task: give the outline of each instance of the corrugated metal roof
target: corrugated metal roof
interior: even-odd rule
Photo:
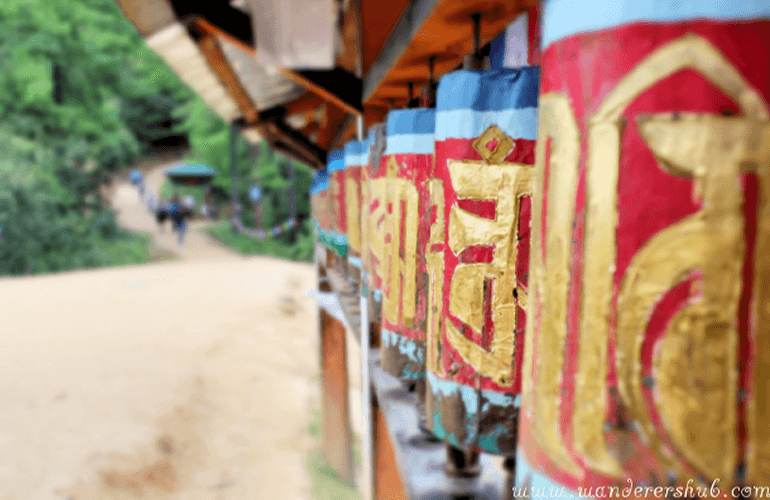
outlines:
[[[177,22],[157,32],[146,39],[148,46],[164,60],[171,68],[193,91],[200,96],[207,105],[226,121],[230,122],[240,116],[240,112],[236,104],[216,75],[212,72],[199,48],[193,41],[182,24]]]
[[[243,87],[260,110],[271,108],[301,96],[305,90],[281,74],[276,72],[272,73],[258,64],[254,57],[225,40],[220,40],[221,46],[227,60],[239,78]]]

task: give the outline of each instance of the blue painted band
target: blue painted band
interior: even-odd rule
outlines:
[[[361,270],[362,264],[361,258],[357,257],[354,257],[349,255],[348,258],[348,263]]]
[[[313,178],[312,183],[310,189],[310,194],[316,194],[328,188],[328,172],[326,168],[324,168],[316,173]]]
[[[327,159],[327,168],[330,174],[335,171],[342,170],[344,169],[344,150],[337,150],[328,154]]]
[[[399,352],[408,358],[412,362],[420,364],[424,363],[424,347],[417,344],[414,340],[395,332],[382,328],[381,331],[381,338],[383,343],[386,347],[393,346],[398,348]]]
[[[457,71],[446,75],[439,81],[437,96],[437,112],[455,110],[498,111],[532,108],[537,107],[537,103],[539,88],[539,67],[530,66],[517,69],[506,69],[486,71]]]
[[[417,108],[413,109],[395,110],[388,113],[387,122],[387,135],[414,134],[432,134],[435,127],[435,109],[423,108]]]
[[[505,55],[506,35],[506,30],[505,30],[497,36],[490,44],[490,53],[489,58],[492,69],[499,69],[503,68]]]
[[[594,0],[587,2],[580,0],[544,0],[542,7],[542,35],[541,39],[543,51],[553,43],[576,34],[603,30],[637,22],[671,23],[699,19],[708,19],[720,21],[770,18],[770,0],[764,0]]]
[[[344,151],[344,162],[346,168],[352,166],[357,167],[362,166],[367,164],[368,154],[368,141],[351,141],[346,144]]]

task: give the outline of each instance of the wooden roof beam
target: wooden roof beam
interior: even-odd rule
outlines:
[[[361,100],[362,90],[362,81],[353,74],[341,68],[336,68],[330,71],[310,70],[292,70],[285,68],[279,68],[281,72],[294,82],[346,112],[358,115],[363,114],[363,108]]]
[[[210,35],[206,35],[197,42],[200,48],[209,65],[214,72],[220,79],[227,89],[229,94],[233,97],[242,113],[245,120],[250,123],[254,123],[259,122],[259,114],[255,105],[241,84],[239,79],[230,66],[215,36]]]
[[[234,44],[247,47],[254,51],[255,43],[252,28],[251,17],[246,13],[229,5],[227,1],[218,2],[210,0],[170,0],[173,7],[179,19],[188,24],[195,22],[199,24],[205,24],[207,29],[221,34]]]
[[[294,150],[295,154],[305,157],[302,161],[316,168],[322,168],[326,163],[326,150],[313,143],[304,135],[288,126],[284,121],[277,121],[267,125],[270,134],[269,134],[271,146],[279,145]]]

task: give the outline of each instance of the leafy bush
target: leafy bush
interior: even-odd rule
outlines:
[[[260,255],[271,256],[294,261],[305,262],[313,262],[314,238],[310,224],[306,221],[301,222],[294,230],[296,235],[296,241],[293,245],[286,241],[287,235],[276,238],[269,236],[263,240],[243,234],[233,234],[229,221],[223,221],[213,225],[208,231],[212,236],[234,250],[246,255]]]
[[[0,275],[36,274],[68,270],[146,262],[149,257],[149,238],[122,231],[117,226],[112,212],[100,210],[80,210],[64,206],[58,198],[52,195],[43,181],[34,178],[24,183],[16,182],[7,171],[0,174],[0,225],[3,234],[0,243]]]

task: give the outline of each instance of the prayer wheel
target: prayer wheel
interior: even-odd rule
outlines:
[[[324,245],[329,246],[330,229],[328,191],[329,182],[328,181],[328,170],[325,168],[315,173],[310,189],[311,199],[311,214],[313,225],[315,229],[318,241]]]
[[[362,266],[361,253],[362,246],[361,227],[363,199],[362,184],[362,172],[367,162],[367,141],[350,141],[345,146],[344,151],[345,173],[345,194],[346,200],[345,204],[348,247],[348,263],[351,271],[356,268],[356,273],[360,276]]]
[[[496,454],[513,455],[516,448],[521,365],[526,314],[531,195],[533,191],[539,69],[534,67],[487,71],[459,71],[443,76],[438,87],[435,135],[435,173],[430,182],[431,218],[430,237],[426,259],[428,273],[427,382],[426,407],[429,426],[435,435],[457,448],[468,451],[485,450]]]
[[[347,257],[348,246],[345,201],[346,203],[345,190],[346,185],[344,151],[342,150],[336,150],[328,154],[327,161],[327,167],[329,175],[329,191],[328,189],[329,212],[331,220],[331,247],[337,257],[341,260]]]
[[[425,363],[425,334],[427,326],[427,300],[428,280],[426,257],[431,225],[430,188],[433,172],[435,109],[407,109],[389,112],[387,123],[386,160],[383,164],[387,181],[387,204],[390,208],[386,219],[385,268],[381,338],[381,365],[384,370],[401,379],[420,384],[420,394],[424,393]]]
[[[367,162],[362,172],[363,179],[362,184],[365,201],[362,212],[363,265],[367,279],[369,302],[369,318],[372,323],[381,323],[382,294],[384,279],[386,212],[387,185],[386,185],[385,168],[381,168],[384,149],[384,124],[376,124],[370,128],[367,144]]]
[[[517,487],[527,487],[531,498],[545,498],[549,487],[561,488],[565,496],[688,498],[760,498],[770,491],[770,403],[770,245],[770,199],[767,185],[770,173],[770,1],[720,2],[681,2],[597,0],[582,3],[578,11],[568,0],[556,0],[542,4],[543,49],[529,297],[530,302],[522,394],[521,446],[517,461]]]

